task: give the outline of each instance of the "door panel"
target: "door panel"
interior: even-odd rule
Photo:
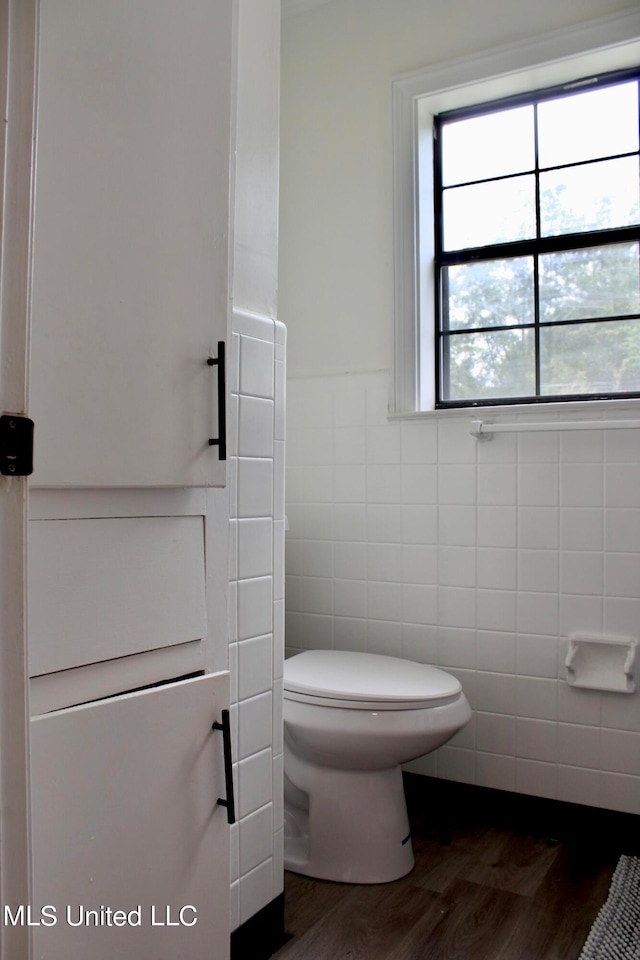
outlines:
[[[187,957],[225,959],[229,948],[229,830],[225,810],[215,802],[225,796],[222,735],[210,727],[228,707],[228,673],[221,673],[36,717],[31,721],[33,809],[34,890],[32,922],[42,924],[34,927],[34,957],[43,960],[66,960],[83,957],[99,960],[182,960]],[[125,912],[122,927],[113,922],[116,910]]]
[[[29,569],[29,676],[41,675],[203,638],[206,634],[204,536],[203,517],[146,517],[138,518],[81,519],[58,521],[32,521],[29,525],[30,554]]]
[[[33,483],[37,486],[199,486],[224,484],[224,464],[207,441],[217,435],[216,367],[206,365],[227,335],[232,38],[232,0],[41,0],[33,285],[32,412],[37,434]]]

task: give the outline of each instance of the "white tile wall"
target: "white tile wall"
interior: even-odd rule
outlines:
[[[234,770],[237,793],[237,823],[232,829],[231,881],[232,930],[238,927],[283,891],[282,728],[282,666],[284,654],[284,522],[285,358],[286,332],[283,325],[270,319],[235,311],[228,373],[230,389],[228,422],[231,519],[229,564],[230,652]]]
[[[608,632],[640,638],[640,432],[632,431],[503,434],[481,445],[469,435],[469,415],[387,422],[388,377],[382,373],[290,380],[288,414],[286,635],[289,652],[317,647],[375,651],[441,665],[460,678],[474,710],[474,721],[445,748],[408,766],[418,772],[493,787],[640,813],[640,693],[626,695],[580,690],[566,685],[564,662],[570,632]]]

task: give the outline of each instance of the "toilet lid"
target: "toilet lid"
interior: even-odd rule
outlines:
[[[304,697],[362,703],[363,707],[373,703],[398,708],[410,708],[435,706],[458,696],[463,688],[455,677],[437,668],[424,664],[381,655],[331,650],[315,650],[304,652],[286,660],[284,666],[284,682],[285,696],[292,693],[295,700]]]

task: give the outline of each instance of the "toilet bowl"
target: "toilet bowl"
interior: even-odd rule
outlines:
[[[437,668],[392,657],[342,651],[310,650],[284,661],[284,795],[285,799],[284,862],[287,870],[318,878],[351,883],[380,883],[395,880],[412,870],[414,861],[400,764],[428,753],[445,743],[470,720],[471,711],[458,679]]]

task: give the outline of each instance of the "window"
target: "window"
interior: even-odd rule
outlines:
[[[589,78],[496,102],[440,113],[434,121],[435,281],[437,334],[436,367],[437,407],[640,396],[640,226],[639,72],[627,72]]]
[[[586,177],[611,170],[622,160],[637,171],[638,139],[617,141],[622,125],[604,105],[582,127],[592,138],[582,155],[543,153],[543,111],[563,110],[589,95],[606,96],[606,88],[628,83],[637,97],[640,57],[640,22],[637,11],[628,11],[437,65],[396,78],[393,82],[394,348],[391,415],[404,416],[448,408],[509,403],[533,410],[538,403],[577,401],[579,406],[599,398],[624,397],[624,403],[640,404],[640,372],[622,337],[640,324],[637,289],[634,301],[632,274],[637,285],[638,220],[617,215],[608,221],[583,205],[579,227],[570,215],[578,185]],[[529,176],[535,185],[533,209],[529,208],[529,230],[497,233],[497,211],[515,206],[504,201],[489,203],[488,214],[478,219],[478,230],[493,228],[495,233],[467,234],[469,195],[501,189],[507,193]],[[482,380],[477,363],[465,381],[455,363],[465,351],[478,353],[483,363],[508,340],[518,342],[522,367],[501,383]],[[484,150],[487,134],[474,138],[473,150],[461,152],[479,165],[469,176],[445,156],[439,173],[434,162],[434,130],[441,127],[441,142],[455,143],[454,128],[470,130],[481,123],[492,129],[491,151]],[[573,275],[576,292],[590,270],[601,290],[617,296],[616,302],[588,300],[559,296]],[[589,370],[569,377],[561,355],[572,361],[587,353],[599,369],[597,382]],[[491,300],[491,287],[500,291],[500,310],[488,308],[483,316],[469,307],[479,289]],[[501,162],[512,167],[481,167],[499,142]],[[437,178],[445,220],[434,229]],[[539,114],[537,131],[524,133],[524,118]],[[555,197],[555,210],[539,201],[545,191]],[[602,349],[627,353],[619,364]],[[601,78],[592,85],[572,86],[583,78]],[[457,197],[466,217],[453,218]],[[623,182],[617,175],[600,178],[607,184]],[[553,148],[548,119],[545,150]],[[501,121],[511,129],[506,140],[499,131]],[[628,279],[626,299],[620,292],[624,276]],[[578,145],[574,136],[566,138],[572,150]],[[534,343],[525,362],[527,339]],[[576,173],[572,184],[566,179],[569,170]]]

